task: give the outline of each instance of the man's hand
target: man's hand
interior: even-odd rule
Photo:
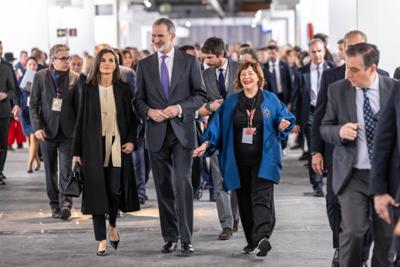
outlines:
[[[312,155],[312,168],[314,171],[322,176],[324,171],[324,161],[321,153],[314,153],[316,154]]]
[[[168,117],[168,116],[164,114],[165,113],[161,110],[156,109],[152,109],[150,108],[147,113],[148,116],[154,121],[160,123],[169,118]]]
[[[394,207],[399,207],[399,203],[396,203],[394,199],[388,194],[384,194],[380,195],[375,195],[374,198],[374,206],[375,210],[379,217],[389,224],[391,224],[391,219],[389,209],[389,205],[396,206]]]
[[[300,125],[295,125],[292,130],[292,133],[296,133],[296,134],[300,133]]]
[[[199,115],[205,117],[203,116],[208,116],[212,113],[206,108],[206,104],[204,104],[198,111]]]
[[[283,131],[289,127],[290,126],[290,122],[287,120],[283,119],[280,123],[278,129],[280,130],[278,131]]]
[[[45,130],[39,130],[34,133],[36,138],[39,140],[44,141],[45,141],[46,136],[47,137],[44,131]]]
[[[19,120],[19,116],[21,111],[20,107],[17,105],[15,105],[12,110],[13,115],[15,120]]]
[[[79,156],[73,156],[72,162],[74,166],[76,164],[74,163],[78,163],[81,167],[82,166],[81,157]]]
[[[168,118],[170,119],[175,117],[178,116],[180,111],[177,105],[173,105],[169,106],[162,111],[167,117]]]
[[[134,144],[130,142],[127,143],[122,146],[122,152],[126,154],[128,154],[132,153],[132,152],[134,148]]]
[[[5,100],[8,96],[6,93],[2,92],[0,92],[0,101],[1,101]]]
[[[357,138],[357,130],[360,126],[359,123],[346,123],[340,128],[339,135],[341,139],[343,139],[353,141]]]
[[[191,156],[196,157],[202,157],[206,151],[208,146],[208,142],[206,142],[204,143],[198,147],[193,151],[193,155]]]
[[[210,105],[210,107],[211,111],[215,112],[222,104],[224,100],[221,98],[222,99],[217,99],[213,101]]]

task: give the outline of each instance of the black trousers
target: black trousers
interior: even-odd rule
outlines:
[[[328,218],[330,227],[332,231],[333,237],[333,248],[339,248],[339,237],[341,218],[341,211],[340,204],[336,195],[333,190],[332,185],[332,166],[327,167],[327,184],[326,205]]]
[[[254,246],[263,238],[265,237],[269,238],[273,231],[275,224],[275,214],[273,190],[273,183],[264,179],[258,177],[259,166],[248,166],[238,165],[241,184],[241,187],[236,190],[240,215],[241,220],[245,235],[248,244]]]
[[[53,209],[66,207],[71,208],[72,206],[72,198],[64,196],[64,191],[66,187],[68,178],[72,171],[72,138],[66,138],[60,130],[58,134],[54,139],[47,139],[43,142],[40,143],[45,167],[46,183],[47,195],[48,195],[50,207]],[[58,170],[58,166],[59,164],[59,172]]]
[[[0,118],[0,173],[3,172],[7,154],[8,136],[8,132],[9,128],[10,118]]]
[[[110,166],[108,167],[104,167],[104,175],[105,179],[108,199],[109,209],[109,224],[114,227],[116,227],[116,220],[120,204],[121,192],[121,167],[114,167]],[[96,241],[106,240],[106,221],[105,214],[94,214],[92,215],[95,238]]]

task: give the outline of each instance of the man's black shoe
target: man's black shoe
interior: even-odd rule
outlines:
[[[0,172],[0,180],[4,180],[8,178],[2,173],[4,172]]]
[[[333,256],[332,263],[331,267],[339,267],[339,250],[340,249],[336,248]]]
[[[322,190],[320,189],[314,189],[313,196],[316,197],[324,197],[324,194]]]
[[[177,243],[175,242],[168,242],[166,243],[165,243],[161,250],[162,253],[170,253],[176,250],[177,246]]]
[[[61,212],[59,208],[54,208],[52,211],[52,218],[57,218],[57,219],[61,218]]]
[[[250,254],[254,253],[255,247],[253,245],[249,245],[249,244],[243,248],[242,253],[243,254]]]
[[[272,248],[270,243],[268,239],[268,238],[264,237],[266,238],[261,239],[258,243],[257,247],[255,248],[254,253],[259,257],[263,257],[267,256],[268,253],[271,249]]]
[[[61,212],[61,214],[60,218],[64,220],[68,220],[71,216],[71,211],[69,207],[64,207]]]
[[[6,182],[2,179],[0,177],[0,185],[6,185]]]
[[[181,255],[189,256],[193,254],[194,253],[194,249],[191,243],[189,242],[183,242],[181,246]]]
[[[140,205],[144,205],[145,204],[145,200],[144,196],[139,195],[138,199],[140,204]]]

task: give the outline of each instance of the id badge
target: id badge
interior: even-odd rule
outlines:
[[[29,95],[27,98],[27,105],[25,106],[29,107],[30,97]]]
[[[61,111],[62,103],[62,99],[60,98],[53,98],[52,109],[52,111],[55,111],[60,112]]]
[[[245,144],[253,144],[254,129],[255,128],[243,128],[242,135],[242,143]]]

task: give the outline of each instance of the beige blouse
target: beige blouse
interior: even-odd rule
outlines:
[[[117,121],[117,115],[115,102],[113,90],[113,86],[108,87],[104,87],[99,85],[100,105],[101,109],[102,127],[102,134],[105,138],[105,151],[104,168],[109,166],[110,155],[111,155],[112,165],[114,167],[121,167],[121,144]]]

